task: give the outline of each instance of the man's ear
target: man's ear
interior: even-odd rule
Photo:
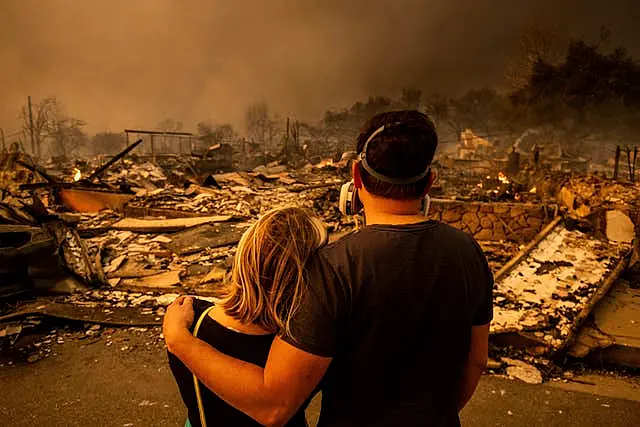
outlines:
[[[429,192],[434,184],[437,180],[438,177],[437,172],[432,169],[431,169],[429,173],[429,177],[428,182],[422,194],[421,193],[421,197],[425,197]]]
[[[359,168],[359,162],[353,162],[352,167],[352,178],[354,182],[354,185],[356,189],[361,189],[363,186]]]

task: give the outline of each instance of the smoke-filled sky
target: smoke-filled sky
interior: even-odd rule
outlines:
[[[612,44],[624,44],[635,57],[640,58],[640,6],[633,0],[195,0],[0,0],[0,125],[7,132],[19,130],[18,113],[28,94],[36,100],[55,94],[71,115],[88,121],[90,131],[120,131],[126,127],[153,128],[166,117],[184,121],[186,130],[194,130],[197,121],[232,122],[242,131],[245,107],[252,102],[265,100],[273,111],[307,120],[319,119],[327,108],[343,108],[372,94],[397,96],[403,86],[416,86],[427,92],[459,93],[479,85],[501,85],[506,65],[513,56],[524,27],[534,20],[556,24],[569,35],[596,38],[601,24],[612,28]]]

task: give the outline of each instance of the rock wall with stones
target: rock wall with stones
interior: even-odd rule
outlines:
[[[430,213],[429,217],[440,221],[473,235],[476,240],[493,241],[507,240],[525,244],[534,238],[552,218],[554,211],[542,205],[515,203],[498,203],[466,202],[434,199],[431,203]]]

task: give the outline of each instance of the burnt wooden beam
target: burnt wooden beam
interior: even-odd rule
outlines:
[[[125,156],[143,142],[142,138],[137,140],[137,141],[130,145],[106,163],[91,174],[86,180],[91,181],[96,178],[97,178],[109,168]]]
[[[131,129],[126,129],[124,130],[125,134],[132,133],[140,134],[157,135],[165,135],[186,136],[193,136],[193,134],[188,132],[176,132],[166,131],[168,132],[160,131],[136,130],[132,129]]]
[[[50,175],[42,168],[36,165],[31,165],[23,161],[18,159],[16,162],[27,169],[42,176],[44,179],[51,183],[55,183],[60,181],[55,177]]]

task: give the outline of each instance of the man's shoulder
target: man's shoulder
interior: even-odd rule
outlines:
[[[325,254],[340,250],[353,244],[358,242],[362,239],[363,233],[365,229],[355,229],[350,231],[333,241],[331,241],[320,249],[319,252]]]
[[[335,241],[324,246],[319,252],[328,253],[342,250],[349,247],[361,245],[363,241],[378,239],[381,237],[375,233],[375,228],[364,228],[359,230],[355,230],[341,237]],[[436,239],[453,239],[454,242],[462,242],[469,243],[475,241],[472,236],[468,233],[439,221],[429,221],[424,233],[421,237]],[[398,233],[403,233],[399,229]]]
[[[399,230],[385,229],[386,233],[379,233],[379,229],[369,227],[350,232],[337,240],[326,245],[318,251],[318,256],[331,263],[345,260],[347,256],[351,257],[360,253],[364,255],[373,253],[377,248],[384,249],[387,239],[392,235],[397,236],[404,235],[417,241],[430,240],[441,247],[456,248],[479,248],[478,244],[470,234],[439,221],[429,221],[420,232],[407,234],[405,230]]]
[[[344,259],[345,254],[355,251],[366,250],[367,247],[371,242],[376,240],[376,237],[366,228],[350,231],[338,239],[325,245],[317,251],[317,255],[322,259],[335,261],[336,257],[340,259]]]

